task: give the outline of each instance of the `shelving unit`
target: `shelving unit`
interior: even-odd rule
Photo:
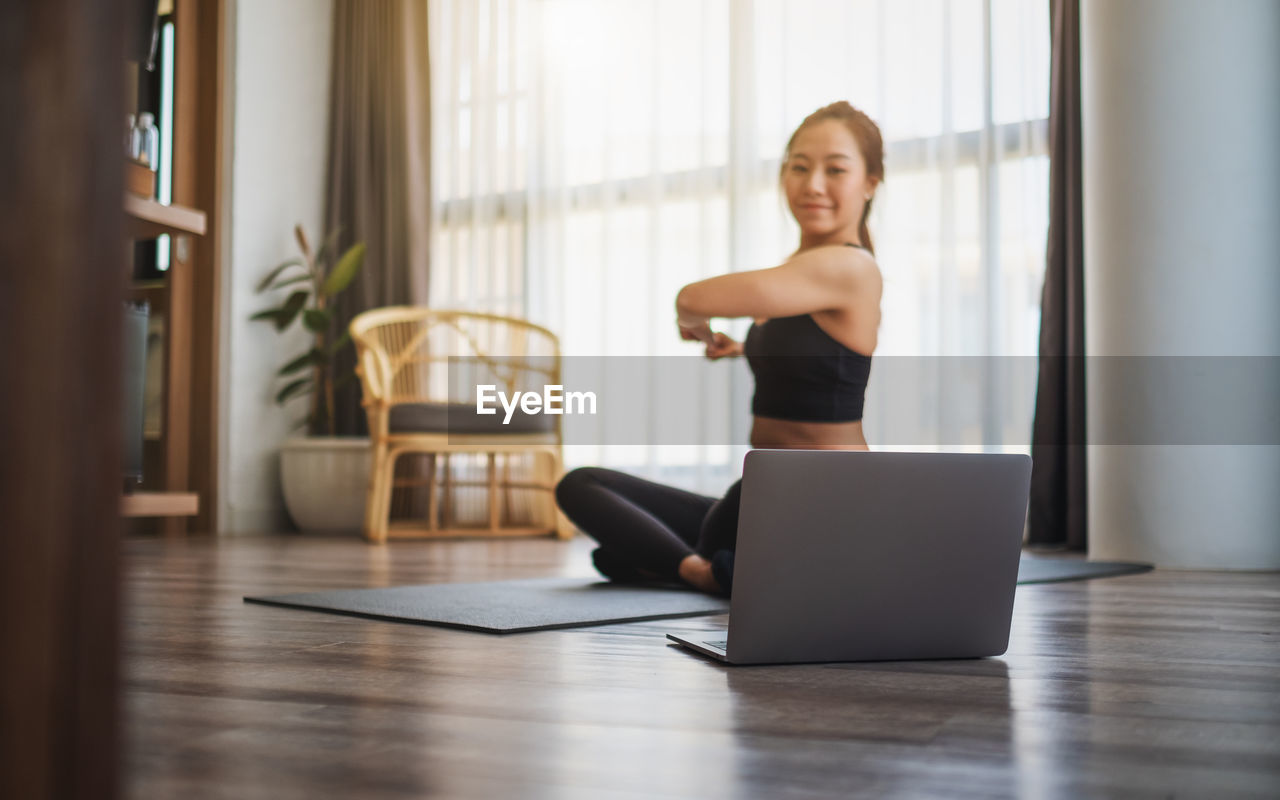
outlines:
[[[128,526],[132,532],[182,535],[191,532],[212,533],[218,530],[218,359],[220,314],[222,178],[227,147],[223,99],[228,79],[223,32],[230,30],[228,0],[158,0],[159,43],[155,55],[156,72],[146,80],[137,61],[124,61],[126,91],[121,116],[154,110],[161,135],[158,170],[150,175],[134,170],[121,199],[125,236],[134,242],[151,240],[166,234],[170,239],[168,266],[159,280],[132,284],[130,297],[148,301],[157,323],[151,335],[163,336],[162,361],[152,363],[150,398],[154,402],[159,381],[160,417],[143,441],[143,468],[146,480],[135,495],[119,498],[120,514],[146,518]],[[135,163],[124,152],[127,179]]]
[[[205,212],[179,205],[164,205],[152,199],[126,193],[123,200],[128,236],[134,240],[150,239],[165,234],[175,236],[187,234],[202,235],[206,232],[206,217]],[[121,496],[120,515],[127,517],[179,517],[194,516],[199,513],[199,493],[176,489],[160,492],[150,491]],[[183,326],[183,331],[177,335],[180,341],[189,341],[189,320],[170,315],[165,324],[172,326]],[[170,393],[170,403],[175,400]],[[171,332],[170,341],[175,339]]]
[[[124,209],[126,214],[129,234],[133,239],[142,240],[154,238],[163,234],[177,235],[186,234],[203,235],[206,230],[206,215],[201,211],[178,205],[164,205],[152,199],[126,194],[124,198]]]
[[[199,497],[195,492],[141,492],[129,495],[123,495],[121,499],[120,512],[123,517],[170,517],[193,516],[199,513]]]

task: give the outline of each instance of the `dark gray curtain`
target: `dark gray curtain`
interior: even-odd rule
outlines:
[[[1032,441],[1033,468],[1028,526],[1029,543],[1085,550],[1087,543],[1086,447],[1084,333],[1083,222],[1081,150],[1081,89],[1079,0],[1050,0],[1052,31],[1050,134],[1050,215],[1039,349],[1039,371]]]
[[[359,276],[334,305],[334,333],[344,331],[352,318],[364,310],[391,305],[427,303],[430,222],[430,100],[427,5],[423,0],[335,0],[329,128],[329,166],[325,216],[327,230],[341,229],[339,252],[359,240],[367,244],[365,264]],[[334,403],[338,435],[365,434],[367,428],[357,383],[351,381],[337,393]],[[354,365],[354,352],[348,347],[337,360],[338,375],[347,374]]]

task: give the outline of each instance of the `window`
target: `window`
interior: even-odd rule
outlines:
[[[690,355],[690,346],[676,340],[668,309],[679,286],[709,275],[778,264],[794,249],[799,235],[776,186],[779,162],[787,137],[805,115],[833,100],[845,98],[878,120],[885,138],[887,179],[870,222],[886,283],[879,357],[1032,356],[1036,349],[1047,214],[1048,4],[1005,0],[640,0],[620,4],[583,0],[454,0],[433,4],[433,163],[435,239],[431,273],[433,303],[522,315],[558,331],[567,355]],[[1004,408],[973,431],[948,431],[937,402],[913,410],[919,444],[961,435],[996,442],[999,428],[1030,427],[1031,396],[1021,408]],[[731,460],[731,451],[710,442],[675,455],[668,447],[639,456],[657,471],[674,461]],[[868,397],[869,435],[877,412],[899,404]],[[733,398],[707,396],[695,402],[726,404]],[[733,441],[746,440],[743,420]]]

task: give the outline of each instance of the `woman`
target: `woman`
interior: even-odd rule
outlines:
[[[676,296],[677,322],[682,339],[704,341],[709,359],[746,355],[756,381],[750,443],[753,448],[867,449],[861,423],[865,387],[879,327],[882,284],[866,223],[875,191],[884,178],[882,138],[875,123],[847,103],[838,101],[807,116],[788,142],[779,179],[801,233],[799,247],[785,263],[774,268],[723,275],[687,285]],[[569,520],[601,544],[592,557],[601,574],[615,579],[676,578],[709,594],[730,592],[741,480],[719,500],[603,468],[581,468],[568,473],[556,487],[556,499]],[[751,317],[755,321],[742,344],[708,327],[712,317]]]

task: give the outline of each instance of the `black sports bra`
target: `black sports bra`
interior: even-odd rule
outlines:
[[[744,343],[744,353],[755,378],[756,388],[752,403],[753,415],[793,421],[848,422],[861,420],[863,414],[865,391],[871,364],[871,356],[855,351],[836,341],[818,325],[810,313],[775,319],[751,326]]]

